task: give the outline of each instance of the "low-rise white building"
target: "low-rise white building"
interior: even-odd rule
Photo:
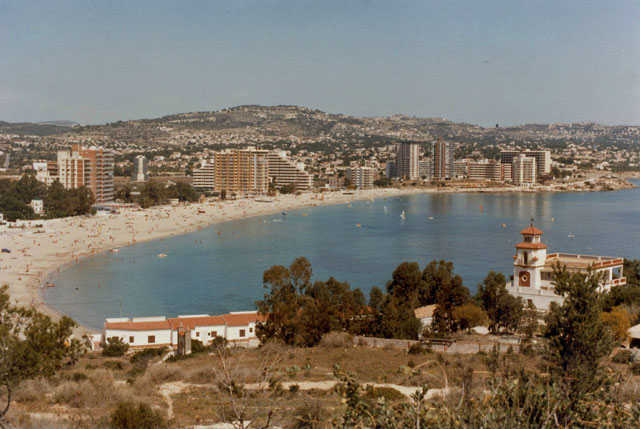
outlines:
[[[225,338],[228,342],[249,342],[256,339],[256,324],[265,318],[254,311],[247,312],[234,312],[227,314],[214,316],[206,315],[182,315],[175,318],[157,317],[123,318],[108,318],[104,324],[103,343],[112,338],[119,338],[133,348],[156,347],[168,346],[177,347],[179,330],[190,331],[191,339],[200,341],[206,345],[211,343],[217,337]]]

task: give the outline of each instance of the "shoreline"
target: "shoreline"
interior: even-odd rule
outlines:
[[[513,187],[481,188],[431,188],[407,186],[402,188],[375,188],[355,191],[351,194],[345,194],[341,191],[316,194],[310,193],[281,195],[269,198],[273,202],[258,202],[252,199],[213,201],[177,206],[157,206],[142,211],[123,209],[118,215],[67,218],[42,221],[21,222],[21,224],[43,225],[42,228],[9,229],[5,227],[0,233],[4,247],[11,249],[12,253],[0,255],[0,285],[8,284],[11,301],[23,307],[33,306],[57,320],[65,313],[46,303],[42,296],[43,285],[51,275],[64,269],[69,265],[110,250],[149,241],[190,233],[218,223],[314,206],[342,204],[351,201],[419,194],[454,193],[512,193],[571,192],[571,190],[537,188],[533,190]],[[75,334],[96,333],[95,329],[84,326],[77,326]]]

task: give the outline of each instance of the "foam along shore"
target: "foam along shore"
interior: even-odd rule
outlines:
[[[520,192],[526,189],[517,187],[472,188],[463,189],[454,187],[443,189],[408,186],[401,188],[376,188],[345,193],[340,191],[332,192],[281,195],[264,200],[246,199],[204,202],[195,204],[174,206],[158,206],[144,210],[121,209],[120,213],[106,216],[78,217],[39,221],[19,222],[25,228],[10,228],[6,225],[0,227],[0,247],[9,249],[11,253],[0,253],[0,285],[8,285],[12,301],[22,306],[34,306],[41,311],[54,317],[61,316],[58,312],[44,303],[39,291],[44,288],[49,274],[61,270],[64,265],[76,263],[87,257],[142,242],[191,232],[215,223],[247,217],[284,212],[304,207],[345,203],[349,201],[391,197],[411,194],[445,192]],[[77,330],[78,334],[95,331],[83,327]]]

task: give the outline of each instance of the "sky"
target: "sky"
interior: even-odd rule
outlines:
[[[25,121],[72,120],[88,125],[122,120],[158,117],[173,113],[216,110],[246,104],[304,106],[329,112],[361,116],[415,115],[483,125],[591,121],[607,124],[640,125],[640,1],[575,0],[435,1],[320,0],[316,1],[239,0],[231,1],[118,1],[0,0],[0,121]]]

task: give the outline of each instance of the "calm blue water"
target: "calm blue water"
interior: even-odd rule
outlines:
[[[262,272],[274,264],[288,265],[296,256],[306,256],[312,263],[315,280],[323,280],[331,276],[368,292],[373,285],[383,287],[398,264],[404,261],[417,261],[421,267],[434,258],[454,261],[455,270],[473,292],[490,269],[511,275],[514,247],[520,238],[518,231],[527,226],[533,216],[536,226],[545,231],[543,239],[551,252],[557,251],[640,258],[640,189],[615,192],[551,194],[467,194],[423,195],[353,202],[350,208],[347,204],[303,209],[289,212],[287,217],[278,214],[223,223],[186,235],[145,243],[122,249],[119,254],[106,253],[69,267],[53,278],[58,287],[44,291],[46,301],[85,325],[100,328],[106,317],[119,317],[121,300],[123,316],[177,315],[206,313],[215,314],[230,311],[252,309],[254,301],[263,297]],[[400,218],[401,211],[406,211],[406,221]],[[167,253],[167,258],[157,258],[158,253]]]

